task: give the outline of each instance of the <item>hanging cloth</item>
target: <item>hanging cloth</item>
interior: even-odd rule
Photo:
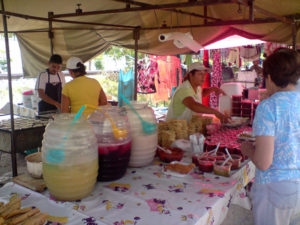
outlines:
[[[156,75],[159,76],[159,73],[157,61],[152,58],[151,58],[149,63],[146,65],[142,60],[139,64],[138,70],[137,85],[137,92],[143,94],[156,93],[155,78]]]
[[[240,51],[240,56],[246,60],[251,61],[252,61],[259,57],[259,53],[260,53],[256,47],[254,46],[241,46]]]
[[[209,51],[208,50],[204,50],[203,53],[203,65],[207,67],[209,66]]]
[[[131,69],[126,73],[125,73],[121,70],[120,69],[119,75],[118,94],[118,99],[119,105],[120,107],[124,105],[124,101],[123,100],[120,96],[120,92],[126,99],[130,100],[134,100],[134,76],[133,69]]]
[[[171,96],[172,91],[173,87],[177,87],[182,81],[181,61],[179,57],[173,56],[158,56],[157,58],[159,74],[160,79],[160,83],[156,82],[157,90],[157,92],[154,97],[154,100],[158,102],[159,101],[167,101]]]
[[[202,84],[202,89],[209,88],[211,84],[210,85],[211,76],[210,78],[210,73],[206,73],[205,75],[205,79],[203,85]],[[202,96],[202,104],[208,107],[209,105],[209,101],[210,97],[209,95],[207,96]]]
[[[181,62],[179,57],[175,56],[167,56],[167,60],[169,63],[168,62],[169,67],[171,83],[171,89],[178,86],[180,84],[181,84],[182,77],[181,74]]]
[[[157,80],[155,80],[155,84],[157,88],[157,92],[154,95],[154,101],[157,102],[162,101],[166,101],[168,100],[170,95],[169,92],[169,87],[171,86],[168,78],[169,74],[168,71],[167,64],[166,60],[165,60],[160,57],[159,57],[157,61],[158,63],[158,68],[160,75],[160,82],[159,84]]]
[[[240,61],[239,52],[239,48],[231,48],[229,52],[228,61],[228,62],[232,64],[236,64],[238,66],[236,67],[240,67]]]
[[[203,85],[202,84],[202,89],[207,88],[209,88],[211,84],[210,82],[211,78],[210,77],[210,73],[206,73],[205,75],[205,79]],[[203,53],[203,65],[207,67],[209,66],[209,52],[208,50],[204,50]],[[208,95],[209,96],[202,97],[202,104],[206,106],[209,106],[209,102],[210,96]]]
[[[222,80],[222,73],[221,58],[219,50],[217,50],[214,52],[213,61],[213,72],[211,80],[211,87],[220,87],[223,81]],[[218,96],[215,95],[215,93],[211,93],[213,94],[210,94],[210,107],[215,108],[218,106]]]

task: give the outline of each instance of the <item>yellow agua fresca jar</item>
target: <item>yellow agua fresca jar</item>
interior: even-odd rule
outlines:
[[[58,114],[53,121],[49,122],[45,130],[42,145],[43,175],[46,185],[50,193],[56,200],[69,201],[79,200],[85,197],[93,190],[98,173],[98,164],[97,141],[95,134],[90,123],[82,118],[80,118],[74,122],[72,122],[75,114]]]

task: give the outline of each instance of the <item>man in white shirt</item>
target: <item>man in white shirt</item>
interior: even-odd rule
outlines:
[[[62,57],[56,54],[51,56],[48,63],[49,67],[44,71],[40,73],[37,79],[36,86],[35,90],[36,89],[41,100],[39,103],[39,113],[47,111],[56,110],[60,109],[61,107],[61,97],[62,87],[64,86],[65,82],[65,78],[62,72],[59,71],[61,71],[62,63]]]

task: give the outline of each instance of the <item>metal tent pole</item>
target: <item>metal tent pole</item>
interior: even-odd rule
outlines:
[[[10,61],[10,57],[9,42],[7,28],[7,22],[6,15],[3,14],[3,22],[5,41],[6,52],[7,68],[8,76],[9,96],[10,107],[11,127],[11,156],[12,168],[13,176],[17,176],[17,165],[16,156],[15,141],[14,119],[13,104],[12,85],[11,72]],[[2,10],[5,11],[4,6],[4,0],[1,0],[1,2]]]
[[[137,100],[137,76],[138,72],[137,70],[138,54],[138,42],[140,34],[140,28],[138,27],[134,29],[133,33],[135,44],[135,51],[134,68],[134,100]]]
[[[292,46],[295,51],[296,49],[296,43],[297,29],[295,19],[294,20],[292,24]]]
[[[49,29],[48,34],[50,41],[50,47],[51,55],[53,55],[53,41],[54,35],[52,29],[52,21],[54,14],[53,12],[48,12],[49,24]]]

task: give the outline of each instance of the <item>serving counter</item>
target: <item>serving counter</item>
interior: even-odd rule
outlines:
[[[36,119],[16,116],[14,119],[14,129],[15,137],[14,135],[15,142],[15,146],[16,152],[22,152],[25,150],[36,148],[41,146],[42,137],[46,126],[49,120]],[[0,150],[8,153],[11,152],[11,133],[12,133],[10,116],[0,116]]]
[[[43,134],[45,130],[45,126],[48,124],[48,119],[35,119],[26,117],[14,116],[14,145],[15,151],[11,151],[12,147],[12,135],[11,122],[10,115],[0,115],[0,151],[5,152],[10,154],[14,154],[39,147],[42,145]],[[15,172],[17,171],[16,161],[13,161],[12,167],[12,171]],[[16,155],[11,156],[16,158]]]
[[[231,204],[237,204],[246,208],[250,209],[250,203],[245,191],[244,186],[254,177],[255,167],[251,162],[245,161],[239,170],[232,171],[230,177],[224,177],[215,175],[211,173],[202,173],[197,170],[183,177],[179,177],[165,174],[162,169],[163,165],[157,158],[151,165],[141,168],[128,168],[125,176],[118,180],[111,182],[98,182],[90,195],[80,201],[72,202],[65,202],[55,201],[50,195],[48,191],[39,194],[30,190],[13,183],[9,183],[0,189],[0,201],[7,200],[12,193],[18,193],[22,198],[22,206],[36,206],[43,212],[48,213],[53,221],[46,224],[56,224],[55,222],[69,221],[65,224],[91,224],[95,225],[106,224],[120,225],[131,224],[142,225],[161,224],[176,225],[180,224],[193,225],[197,224],[202,225],[216,225],[221,224],[225,217]],[[190,162],[192,157],[186,152],[183,161]]]

